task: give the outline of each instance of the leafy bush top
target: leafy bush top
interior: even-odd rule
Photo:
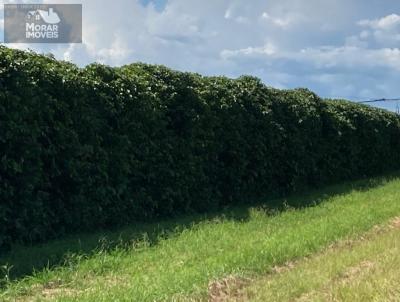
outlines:
[[[139,220],[146,220],[194,211],[209,211],[234,202],[246,203],[263,196],[281,194],[307,187],[367,175],[371,175],[398,168],[400,148],[400,118],[394,113],[344,101],[321,100],[317,95],[305,89],[279,90],[265,86],[258,78],[244,76],[234,80],[223,77],[203,77],[197,74],[177,72],[165,67],[138,63],[116,68],[95,64],[80,68],[70,63],[57,61],[51,57],[0,47],[0,223],[0,245],[4,248],[14,242],[29,242],[45,240],[67,233],[117,225]]]

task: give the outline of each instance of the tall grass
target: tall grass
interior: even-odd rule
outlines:
[[[268,208],[261,206],[246,208],[231,208],[210,217],[191,217],[179,222],[167,222],[159,224],[140,226],[117,232],[108,233],[107,238],[91,252],[85,251],[85,243],[91,245],[100,234],[80,236],[29,249],[15,248],[13,254],[3,256],[2,260],[18,269],[19,263],[35,263],[25,260],[42,254],[44,258],[57,253],[71,243],[69,259],[63,265],[43,270],[22,279],[8,282],[0,293],[0,300],[11,301],[17,298],[66,301],[133,301],[184,300],[188,297],[206,297],[208,282],[231,275],[246,276],[263,273],[284,262],[311,254],[340,239],[356,236],[369,229],[374,225],[383,222],[400,213],[400,179],[392,178],[378,178],[328,187],[323,190],[291,196],[285,200],[287,210]],[[297,204],[304,204],[304,201],[313,206],[297,208]],[[276,204],[283,204],[280,199]]]

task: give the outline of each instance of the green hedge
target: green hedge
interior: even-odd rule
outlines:
[[[95,64],[83,68],[45,56],[0,47],[0,245],[3,249],[15,242],[36,242],[56,237],[66,233],[89,230],[190,212],[210,211],[232,203],[248,203],[263,196],[281,194],[340,180],[375,174],[398,168],[400,164],[400,118],[393,113],[344,101],[325,101],[306,89],[278,90],[267,87],[256,78],[245,76],[235,80],[222,77],[203,77],[197,74],[177,72],[161,66],[134,64],[116,68]]]

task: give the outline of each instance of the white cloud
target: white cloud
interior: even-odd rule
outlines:
[[[361,39],[365,39],[369,37],[370,36],[370,32],[368,30],[364,30],[359,34],[361,35],[359,35]]]
[[[248,24],[252,23],[252,19],[254,18],[254,14],[255,12],[247,5],[242,2],[233,0],[235,1],[229,1],[231,2],[226,1],[226,5],[227,7],[224,13],[224,18],[231,21],[232,20],[239,24]]]
[[[274,17],[270,16],[267,12],[263,12],[261,16],[261,18],[279,27],[285,28],[289,26],[289,25],[293,23],[293,19],[287,16],[288,17],[282,18]]]
[[[224,18],[228,20],[233,20],[239,23],[245,24],[250,22],[249,18],[245,17],[240,15],[234,16],[231,10],[232,9],[227,9],[225,13]]]
[[[400,16],[396,14],[391,14],[384,17],[378,19],[368,20],[370,19],[365,19],[358,22],[359,26],[369,27],[375,29],[389,30],[394,28],[400,25]]]
[[[366,40],[370,37],[370,42],[373,42],[377,44],[382,47],[398,47],[400,42],[400,16],[396,14],[391,14],[381,18],[371,19],[365,19],[358,22],[358,25],[369,29],[363,31],[360,35],[360,38]]]
[[[249,47],[241,49],[235,50],[222,50],[220,54],[220,56],[224,59],[228,59],[242,56],[249,56],[260,55],[271,56],[275,54],[276,54],[277,50],[275,46],[271,43],[268,43],[263,46],[259,47]]]
[[[400,72],[400,48],[369,49],[353,46],[347,46],[333,47],[333,46],[313,48],[305,48],[298,51],[277,51],[275,46],[269,44],[259,47],[251,47],[235,50],[222,50],[221,57],[226,60],[257,59],[264,60],[264,64],[270,65],[273,60],[281,62],[284,61],[295,63],[295,62],[307,65],[315,70],[316,69],[327,70],[335,68],[350,69],[361,69],[378,67],[389,68]]]
[[[392,49],[388,48],[378,49],[368,49],[351,46],[352,47],[345,46],[339,47],[312,49],[307,49],[303,51],[299,57],[305,61],[314,62],[314,65],[318,68],[328,68],[338,67],[350,69],[356,69],[361,68],[361,69],[378,67],[389,68],[395,70],[400,71],[400,50],[397,48]]]
[[[100,62],[104,63],[108,61],[112,61],[116,65],[122,65],[134,52],[126,42],[123,38],[122,36],[116,35],[112,43],[109,47],[102,48],[97,50],[97,58],[98,56]]]

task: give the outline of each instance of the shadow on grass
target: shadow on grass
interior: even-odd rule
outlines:
[[[99,231],[95,233],[71,235],[65,238],[31,246],[14,246],[11,251],[0,256],[0,280],[6,275],[7,280],[15,280],[32,274],[36,271],[40,271],[46,268],[53,268],[58,266],[69,265],[77,259],[86,257],[96,253],[110,251],[115,248],[131,247],[137,244],[156,245],[160,240],[178,236],[184,229],[196,227],[200,222],[233,220],[244,222],[249,219],[250,209],[255,207],[265,210],[272,215],[289,208],[303,208],[317,205],[335,196],[344,194],[354,191],[365,191],[382,185],[389,181],[399,177],[400,173],[394,173],[389,175],[332,185],[319,189],[306,191],[275,199],[265,198],[260,202],[247,205],[229,207],[214,213],[191,215],[153,223],[139,223],[133,226],[121,228],[117,230]]]

